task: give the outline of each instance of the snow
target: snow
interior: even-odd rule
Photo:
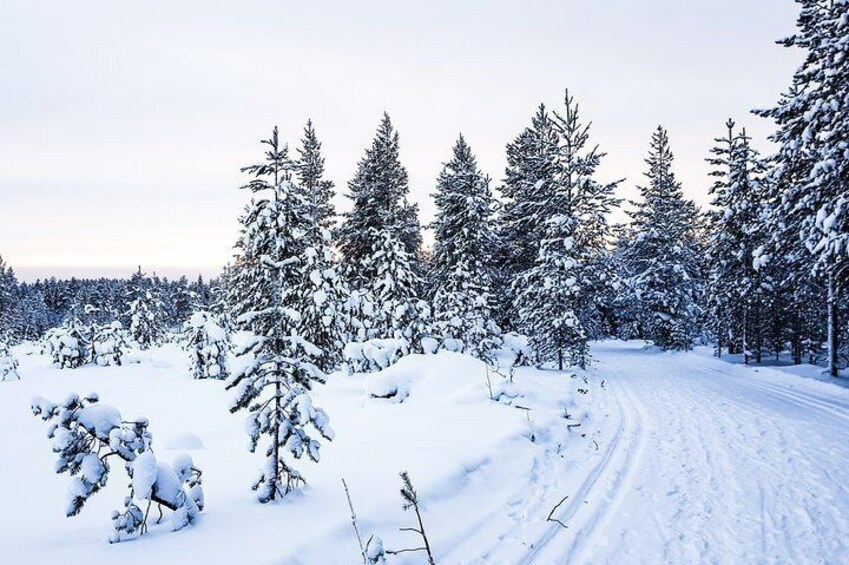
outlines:
[[[120,426],[122,421],[120,412],[112,406],[98,403],[86,407],[81,410],[78,417],[79,423],[85,428],[96,435],[101,440],[108,441],[110,432],[115,428]]]
[[[133,463],[133,473],[132,482],[135,498],[142,500],[150,498],[153,487],[157,480],[157,461],[153,453],[149,451],[138,456]]]
[[[361,532],[370,556],[416,544],[415,536],[397,529],[414,525],[415,517],[401,508],[399,471],[408,471],[422,502],[422,518],[438,563],[657,563],[844,562],[849,548],[849,468],[841,463],[849,460],[849,390],[775,368],[749,368],[710,357],[706,352],[662,353],[639,342],[593,343],[594,366],[587,371],[543,371],[521,366],[508,378],[490,371],[490,384],[497,400],[490,400],[486,365],[472,357],[445,351],[404,356],[386,370],[366,375],[336,373],[312,392],[315,404],[327,410],[337,437],[322,444],[320,463],[299,460],[309,485],[279,504],[259,505],[250,489],[258,459],[245,449],[244,416],[227,411],[233,394],[219,381],[192,379],[182,362],[185,353],[175,346],[154,347],[136,364],[59,371],[45,355],[20,355],[22,380],[4,386],[0,406],[0,452],[22,465],[0,465],[0,496],[8,510],[0,515],[0,542],[6,562],[59,563],[69,555],[85,555],[86,563],[233,562],[272,563],[353,563],[362,561],[341,479],[347,482]],[[26,411],[31,396],[59,399],[92,389],[130,420],[149,415],[154,449],[135,459],[133,483],[138,492],[155,487],[174,495],[193,464],[202,469],[206,508],[194,527],[172,534],[156,529],[134,542],[109,545],[109,514],[123,505],[127,481],[123,464],[113,463],[110,481],[73,520],[63,517],[67,478],[56,475],[43,422]],[[526,345],[519,336],[507,336],[508,347],[497,358],[505,376],[511,358]],[[369,390],[404,387],[408,395],[402,403],[370,396]],[[114,423],[114,415],[105,410],[85,415],[94,427]],[[196,516],[191,504],[171,517],[174,529]],[[389,556],[389,563],[421,563],[421,554]],[[176,454],[201,438],[203,447],[190,457]],[[93,459],[82,464],[87,478],[98,473]]]

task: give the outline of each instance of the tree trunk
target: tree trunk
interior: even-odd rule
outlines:
[[[827,306],[828,310],[828,370],[831,377],[838,377],[838,321],[835,279],[832,271],[828,278],[828,302]]]

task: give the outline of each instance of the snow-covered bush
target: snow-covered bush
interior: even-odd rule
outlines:
[[[365,549],[366,565],[385,565],[386,561],[386,552],[384,548],[382,539],[378,536],[371,536],[368,541]]]
[[[121,365],[122,363],[121,359],[128,348],[127,339],[127,335],[121,323],[114,320],[111,324],[100,326],[94,329],[91,346],[91,361],[100,366]]]
[[[90,497],[106,485],[111,468],[109,458],[115,456],[124,461],[126,470],[131,479],[123,511],[116,511],[112,513],[113,531],[110,539],[112,543],[142,535],[148,530],[147,519],[151,505],[156,503],[161,518],[162,506],[172,510],[172,530],[177,530],[195,521],[204,504],[199,471],[188,456],[180,455],[173,466],[157,461],[151,449],[152,436],[148,430],[148,421],[144,417],[134,421],[124,421],[116,408],[99,403],[97,394],[90,394],[84,398],[72,393],[62,404],[56,404],[43,398],[34,398],[31,404],[33,414],[50,423],[48,437],[53,439],[53,451],[59,455],[55,468],[57,473],[67,473],[73,477],[68,489],[66,516],[76,516]]]
[[[86,328],[76,322],[72,321],[61,327],[55,328],[48,331],[43,338],[46,351],[53,358],[53,363],[62,368],[76,368],[82,365],[87,361],[89,354],[90,341]]]
[[[15,380],[19,380],[20,377],[17,371],[18,368],[18,364],[17,360],[11,352],[8,346],[4,341],[0,341],[0,382]]]
[[[190,369],[194,378],[199,379],[209,378],[218,379],[226,379],[229,375],[229,370],[227,354],[231,347],[230,337],[224,328],[213,319],[212,315],[206,312],[199,311],[194,313],[189,320],[185,333],[185,345],[190,357]]]
[[[386,368],[398,361],[401,357],[409,353],[410,348],[409,343],[406,339],[371,339],[364,342],[351,342],[346,345],[343,353],[349,372],[356,373],[376,372]]]

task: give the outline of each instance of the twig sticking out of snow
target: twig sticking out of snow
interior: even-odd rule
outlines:
[[[418,524],[418,528],[399,528],[403,532],[414,532],[420,535],[424,544],[422,547],[408,548],[398,550],[386,551],[386,553],[393,554],[398,554],[408,552],[425,551],[427,556],[429,565],[435,565],[435,563],[427,536],[425,532],[420,510],[418,495],[413,486],[409,477],[408,473],[405,471],[400,474],[403,484],[400,492],[404,501],[402,508],[406,510],[413,508],[415,512]]]
[[[546,521],[551,521],[560,524],[563,528],[568,529],[568,525],[567,525],[560,520],[553,517],[554,512],[568,499],[568,495],[566,495],[552,508],[549,514],[546,519]]]
[[[366,548],[364,544],[358,527],[357,518],[352,502],[347,484],[344,478],[341,478],[342,482],[351,514],[352,523],[360,548],[364,564],[367,563]]]

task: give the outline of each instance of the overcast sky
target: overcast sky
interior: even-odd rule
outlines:
[[[0,252],[25,280],[50,273],[59,276],[126,275],[138,263],[163,275],[213,273],[230,258],[239,214],[249,195],[236,189],[243,180],[238,169],[262,156],[257,142],[276,124],[293,146],[310,116],[324,144],[328,175],[342,194],[385,109],[401,132],[402,160],[409,170],[412,199],[420,203],[424,222],[431,220],[433,183],[459,132],[468,138],[484,170],[497,181],[503,177],[505,144],[522,131],[540,101],[557,108],[567,86],[579,101],[584,118],[593,121],[592,140],[608,153],[600,174],[606,180],[626,177],[620,196],[634,197],[651,131],[660,123],[668,128],[677,161],[676,170],[688,196],[705,205],[710,182],[704,157],[729,116],[746,125],[763,151],[772,125],[749,114],[749,109],[771,105],[788,83],[801,55],[775,45],[774,40],[793,32],[797,8],[792,0],[630,0],[355,2],[132,0],[2,0],[0,6]],[[340,194],[340,210],[349,205]]]

